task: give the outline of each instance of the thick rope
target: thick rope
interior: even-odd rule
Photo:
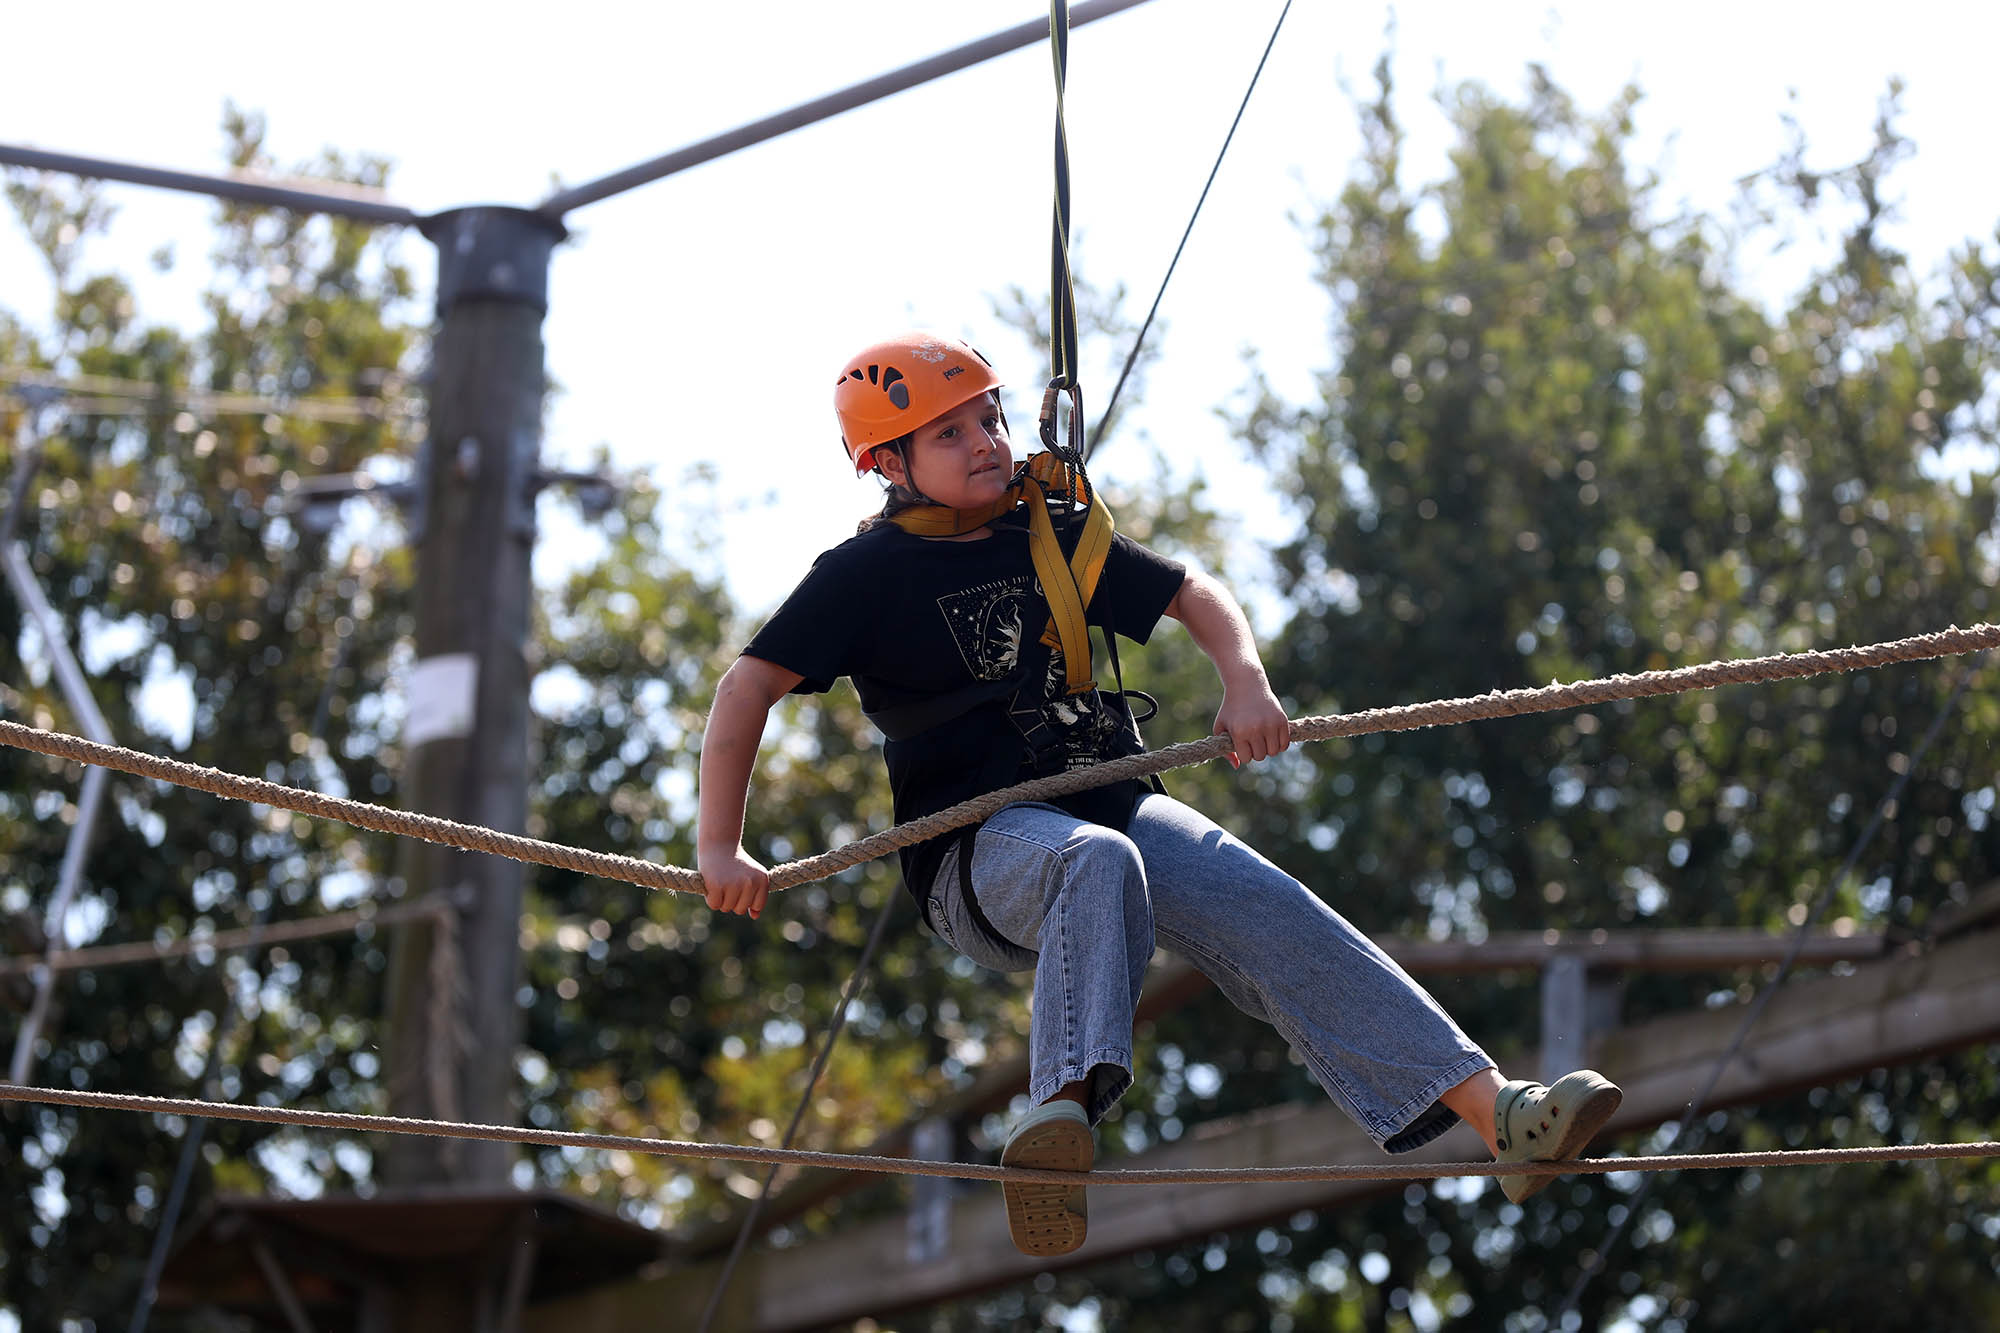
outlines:
[[[1615,1157],[1543,1162],[1475,1162],[1110,1170],[1083,1173],[891,1157],[696,1142],[299,1109],[54,1088],[0,1085],[0,1100],[311,1127],[605,1150],[708,1160],[773,1163],[890,1174],[1023,1183],[1111,1185],[1222,1184],[1355,1180],[1372,1181],[1421,1180],[1494,1175],[1497,1169],[1521,1175],[1600,1174],[1708,1168],[1757,1168],[1791,1165],[1835,1165],[1895,1161],[2000,1158],[2000,1142],[1988,1141],[1715,1154]]]
[[[1356,712],[1297,719],[1291,723],[1291,739],[1304,742],[1532,714],[1736,684],[1766,683],[1968,653],[2000,645],[2000,626],[1980,624],[1869,645],[1729,661]],[[336,819],[358,827],[660,889],[703,892],[699,872],[578,848],[295,788],[0,720],[0,744],[314,816]],[[1049,798],[1219,758],[1231,748],[1227,736],[1211,736],[1001,789],[820,854],[780,865],[770,873],[773,891],[809,883],[988,817],[1008,804]]]

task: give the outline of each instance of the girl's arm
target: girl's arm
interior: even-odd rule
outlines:
[[[707,904],[713,909],[760,917],[768,892],[768,870],[741,847],[748,786],[770,709],[802,679],[801,675],[762,659],[741,655],[720,680],[701,746],[698,787],[697,866],[705,882]]]
[[[1190,636],[1215,665],[1225,690],[1212,733],[1229,735],[1233,751],[1228,756],[1233,767],[1239,767],[1242,759],[1260,760],[1289,748],[1289,720],[1270,688],[1248,621],[1235,599],[1219,581],[1192,568],[1164,614],[1183,623]]]

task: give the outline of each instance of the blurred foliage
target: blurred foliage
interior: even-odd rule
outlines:
[[[205,327],[191,332],[146,323],[124,278],[88,268],[87,246],[113,219],[97,187],[14,173],[6,194],[47,263],[53,308],[0,316],[5,367],[87,386],[30,417],[11,396],[4,470],[40,437],[16,534],[74,643],[116,740],[198,763],[373,800],[392,791],[389,670],[403,638],[408,568],[395,548],[336,538],[301,523],[284,502],[292,481],[407,454],[406,375],[417,354],[410,279],[367,228],[220,206]],[[213,1093],[232,1098],[379,1110],[374,1031],[381,943],[369,935],[293,945],[217,969],[213,957],[65,976],[36,1050],[40,1082],[188,1094],[215,1040],[226,1040]],[[286,917],[358,892],[380,874],[391,849],[374,837],[176,788],[114,778],[70,926],[72,939],[139,940],[244,925],[262,910]],[[186,1127],[19,1105],[0,1115],[0,1176],[9,1197],[33,1202],[0,1220],[0,1299],[33,1327],[57,1327],[58,1316],[128,1312]],[[35,934],[77,813],[74,769],[12,750],[0,754],[0,902],[16,940]],[[344,1189],[366,1175],[366,1154],[261,1126],[224,1125],[210,1133],[198,1185],[263,1188],[270,1179]],[[0,598],[0,708],[37,726],[79,729],[13,596]],[[261,121],[232,109],[224,126],[231,165],[269,172]],[[310,170],[356,184],[379,184],[386,164],[329,157]],[[341,420],[292,415],[291,399],[342,401]],[[267,399],[268,411],[207,412],[215,394]]]
[[[1661,214],[1652,182],[1627,161],[1636,92],[1588,115],[1536,71],[1518,103],[1471,85],[1445,94],[1459,138],[1442,183],[1409,184],[1381,71],[1349,186],[1311,225],[1319,278],[1334,300],[1331,361],[1311,402],[1289,403],[1259,381],[1236,429],[1297,520],[1273,545],[1285,622],[1266,647],[1274,687],[1298,716],[1762,653],[1872,641],[1993,617],[1996,261],[1969,244],[1941,275],[1919,275],[1885,241],[1887,180],[1908,151],[1887,99],[1874,151],[1850,168],[1809,169],[1803,142],[1754,183],[1750,230]],[[412,571],[396,515],[355,502],[328,531],[303,524],[283,500],[290,479],[367,468],[393,477],[413,446],[423,347],[410,281],[381,237],[339,222],[220,207],[213,290],[198,330],[146,324],[124,280],[88,270],[88,241],[112,221],[96,190],[15,175],[8,196],[53,277],[49,316],[0,311],[0,367],[150,385],[131,414],[13,415],[5,459],[51,421],[19,535],[88,660],[97,697],[119,739],[207,764],[375,800],[393,800]],[[1498,929],[1789,924],[1820,892],[1950,691],[1959,664],[1928,665],[1301,748],[1267,765],[1171,773],[1168,788],[1241,833],[1371,932],[1473,938]],[[1629,1177],[1573,1179],[1516,1208],[1482,1182],[1444,1182],[1084,1268],[897,1320],[898,1328],[1542,1329],[1612,1225],[1631,1225],[1579,1306],[1580,1327],[1993,1326],[2000,1170],[1941,1162],[1917,1167],[1682,1173],[1644,1197]],[[1026,980],[976,970],[919,928],[890,861],[781,895],[760,923],[710,914],[698,900],[536,868],[523,925],[522,1118],[531,1125],[774,1144],[799,1101],[805,1070],[878,913],[896,916],[800,1131],[803,1146],[855,1148],[1023,1048]],[[630,476],[601,520],[543,507],[563,550],[537,591],[534,836],[691,865],[696,747],[713,685],[750,629],[728,598],[708,473]],[[79,1085],[185,1095],[222,1030],[220,1096],[378,1110],[382,940],[367,931],[227,964],[227,994],[207,960],[74,976],[44,1037],[40,1076]],[[72,931],[112,940],[239,924],[264,906],[294,916],[384,883],[392,860],[385,840],[145,784],[118,781]],[[0,1300],[30,1320],[123,1318],[186,1126],[20,1106],[0,1111],[0,1180],[29,1204],[0,1225]],[[1973,688],[1834,905],[1855,928],[1921,938],[1933,914],[1994,879],[1993,693]],[[1207,1121],[1320,1094],[1281,1040],[1210,994],[1140,1032],[1140,1080],[1100,1137],[1108,1157],[1141,1152]],[[885,827],[890,803],[872,732],[847,688],[782,704],[756,778],[746,843],[775,863]],[[2000,1060],[1983,1049],[1831,1085],[1702,1124],[1715,1149],[1990,1136],[2000,1102]],[[535,1148],[514,1172],[688,1237],[723,1235],[762,1173],[726,1164]],[[0,751],[0,906],[28,939],[74,820],[75,772]],[[196,1188],[306,1193],[372,1187],[365,1140],[216,1125]],[[1158,483],[1107,491],[1123,532],[1240,583],[1246,534],[1158,453]],[[1121,654],[1128,684],[1159,696],[1156,744],[1207,734],[1219,695],[1211,666],[1175,628]],[[1838,252],[1775,312],[1742,270],[1756,234],[1809,216],[1840,228]],[[0,598],[0,707],[43,726],[73,726],[19,608]],[[1447,1005],[1503,1054],[1531,1045],[1539,1006],[1531,977],[1440,983]],[[1751,972],[1630,978],[1622,1016],[1632,1022],[1748,992]],[[355,422],[198,412],[200,390],[375,404]],[[902,1205],[908,1187],[887,1181],[816,1205],[780,1228],[786,1243]],[[1122,296],[1080,286],[1088,362],[1116,369],[1131,341]],[[229,113],[230,161],[268,171],[256,118]],[[1039,342],[1047,310],[1015,291],[999,317]],[[314,174],[381,185],[385,164],[327,157]],[[966,1130],[985,1153],[1004,1116]]]
[[[1757,238],[1704,218],[1661,221],[1651,182],[1626,162],[1636,91],[1587,116],[1536,70],[1520,104],[1468,85],[1445,96],[1458,136],[1448,177],[1431,188],[1407,185],[1384,63],[1359,111],[1366,149],[1344,193],[1314,224],[1320,277],[1335,301],[1333,362],[1314,401],[1292,405],[1265,387],[1238,428],[1298,518],[1275,552],[1290,619],[1265,653],[1275,687],[1296,717],[1743,656],[1886,639],[1991,618],[2000,270],[1977,244],[1927,279],[1885,242],[1887,177],[1906,154],[1891,89],[1868,157],[1839,171],[1809,171],[1803,142],[1752,185],[1766,227],[1814,213],[1843,233],[1835,257],[1775,315],[1751,296],[1740,258]],[[1488,930],[1660,925],[1787,927],[1818,897],[1967,666],[1950,662],[1307,747],[1249,778],[1226,820],[1370,931],[1479,939]],[[908,1328],[1050,1327],[1324,1329],[1547,1328],[1591,1255],[1634,1207],[1631,1229],[1573,1312],[1580,1328],[1991,1327],[2000,1218],[1991,1163],[1858,1172],[1686,1173],[1639,1199],[1639,1180],[1583,1177],[1516,1208],[1476,1182],[1405,1187],[1375,1202],[1041,1279],[1031,1287],[897,1323]],[[1909,936],[1995,877],[1992,690],[1974,686],[1831,908],[1855,929]],[[1991,1048],[1846,1082],[1700,1124],[1711,1150],[1984,1137],[2000,1113],[2000,1064]],[[1149,1065],[1111,1137],[1133,1147],[1309,1090],[1282,1042],[1211,997],[1156,1023]],[[1504,1056],[1532,1046],[1539,1012],[1533,978],[1441,983],[1449,1007]],[[1629,978],[1625,1022],[1750,992],[1755,973]]]

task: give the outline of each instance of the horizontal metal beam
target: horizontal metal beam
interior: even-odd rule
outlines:
[[[568,211],[676,173],[1047,38],[1047,22],[1030,21],[576,187],[551,194],[533,211],[558,220]],[[222,176],[182,171],[0,143],[0,164],[195,193],[238,202],[348,218],[377,225],[419,226],[425,215],[356,190],[280,182],[239,175]],[[1079,26],[1142,4],[1147,0],[1087,0],[1071,11],[1071,26]]]
[[[140,941],[55,950],[45,956],[23,955],[0,957],[0,977],[30,973],[43,966],[56,973],[167,961],[207,950],[219,955],[240,947],[266,949],[294,943],[354,933],[364,927],[383,928],[422,918],[436,918],[449,909],[427,899],[414,902],[357,910],[258,926],[218,931],[159,942]]]
[[[870,103],[1049,37],[1049,22],[1038,20],[1021,24],[915,63],[578,186],[556,192],[539,205],[537,211],[556,218],[572,210]],[[1146,0],[1087,0],[1070,11],[1072,28],[1140,5]]]
[[[1387,939],[1379,942],[1386,952],[1411,973],[1440,974],[1486,973],[1540,968],[1560,957],[1578,956],[1589,969],[1620,969],[1638,971],[1701,971],[1776,964],[1786,957],[1796,941],[1796,932],[1722,927],[1603,930],[1497,932],[1480,941]],[[1882,935],[1818,928],[1806,934],[1796,962],[1808,965],[1863,961],[1881,956],[1889,946]]]
[[[187,172],[0,143],[0,164],[201,194],[242,203],[283,208],[301,213],[339,216],[376,225],[417,225],[422,215],[361,190],[278,182],[250,176],[221,176]]]

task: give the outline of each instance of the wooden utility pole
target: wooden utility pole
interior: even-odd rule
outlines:
[[[457,209],[426,221],[423,232],[438,246],[439,271],[429,426],[418,477],[415,664],[408,690],[402,801],[407,808],[506,831],[524,830],[528,781],[528,640],[535,495],[545,382],[541,333],[550,251],[564,233],[561,224],[525,210],[496,207]],[[409,841],[399,864],[408,896],[442,895],[454,910],[452,927],[407,926],[395,940],[391,966],[388,1064],[390,1109],[394,1115],[509,1122],[513,1051],[518,1037],[518,937],[524,868],[512,860]],[[466,1143],[450,1154],[435,1143],[410,1137],[380,1145],[385,1185],[505,1184],[512,1152],[502,1144]]]
[[[528,644],[534,523],[545,385],[542,336],[550,253],[565,233],[560,222],[519,208],[477,207],[446,212],[422,224],[440,259],[428,438],[421,453],[413,536],[417,547],[415,661],[409,684],[402,794],[405,808],[506,831],[524,831],[528,784]],[[450,909],[441,924],[415,923],[400,929],[392,949],[386,1057],[391,1114],[509,1124],[514,1120],[512,1055],[519,1041],[519,932],[524,868],[516,861],[410,841],[403,846],[400,867],[407,898],[442,898]],[[391,1189],[506,1187],[513,1152],[509,1145],[389,1136],[376,1150],[380,1179]],[[409,1282],[394,1328],[484,1328],[479,1274],[440,1270],[435,1281]]]

